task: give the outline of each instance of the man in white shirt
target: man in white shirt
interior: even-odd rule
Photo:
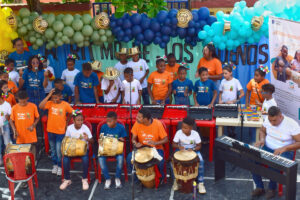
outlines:
[[[125,80],[123,80],[121,89],[122,93],[123,104],[141,104],[140,99],[142,93],[142,89],[141,85],[139,81],[133,78],[133,69],[128,67],[124,70],[124,74]]]
[[[288,117],[283,115],[278,107],[273,106],[268,109],[268,118],[264,121],[263,126],[260,131],[259,137],[259,141],[254,146],[261,147],[267,151],[281,156],[292,160],[294,155],[294,151],[300,148],[300,127],[298,123],[292,119]],[[265,192],[264,187],[261,176],[256,174],[252,174],[254,181],[256,185],[256,189],[252,193],[252,197],[257,197],[263,195]],[[276,196],[276,192],[277,184],[275,181],[270,180],[269,185],[269,189],[266,194],[266,198],[270,199]]]

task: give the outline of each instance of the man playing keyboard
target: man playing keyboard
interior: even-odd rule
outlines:
[[[300,149],[300,128],[297,122],[290,118],[282,114],[279,108],[275,106],[271,106],[268,111],[268,118],[264,122],[259,134],[259,141],[254,145],[261,148],[266,151],[270,152],[292,160],[294,156],[294,150]],[[254,181],[256,185],[256,189],[252,191],[252,196],[255,197],[261,196],[265,193],[263,181],[261,176],[256,174],[252,174]],[[276,196],[276,192],[277,184],[275,181],[270,180],[268,190],[265,195],[266,199],[270,199]]]

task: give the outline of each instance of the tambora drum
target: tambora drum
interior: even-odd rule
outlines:
[[[174,175],[177,181],[178,187],[179,185],[179,190],[184,193],[189,193],[193,192],[193,183],[196,178],[198,175],[198,169],[200,160],[196,153],[193,151],[182,150],[180,151],[175,152],[172,161],[172,168],[173,166]]]
[[[6,154],[22,152],[31,152],[32,154],[32,148],[31,144],[9,144],[6,146],[5,153]],[[31,161],[29,157],[26,157],[26,170],[27,174],[31,174],[31,165],[32,165]],[[8,171],[12,172],[14,171],[12,163],[10,159],[8,159],[6,163]]]
[[[66,156],[71,157],[83,156],[86,155],[87,149],[87,142],[83,140],[75,138],[67,137],[66,135],[63,140],[61,145],[61,149],[62,155]]]
[[[123,153],[124,146],[124,142],[120,141],[116,138],[113,137],[103,136],[103,134],[101,134],[99,139],[98,141],[99,145],[98,156],[113,156],[118,155]]]

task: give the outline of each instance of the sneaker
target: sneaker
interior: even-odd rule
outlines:
[[[110,189],[111,181],[111,179],[107,179],[105,182],[104,190],[105,188],[105,190]]]
[[[261,188],[257,188],[253,190],[251,196],[254,197],[258,197],[264,194],[265,194],[265,190]]]
[[[179,190],[178,189],[178,185],[176,180],[175,179],[172,187],[172,189],[175,191]]]
[[[198,190],[200,194],[205,194],[206,193],[206,189],[205,188],[204,183],[199,183],[198,186]]]
[[[82,179],[82,189],[84,190],[88,190],[89,188],[89,186],[88,179]]]
[[[59,167],[57,169],[57,176],[61,176],[62,174],[62,169],[63,168]]]
[[[121,182],[119,178],[116,178],[115,181],[115,185],[117,189],[122,187]]]
[[[52,174],[57,174],[58,166],[57,165],[53,165],[52,172]]]
[[[62,183],[59,188],[61,189],[59,190],[64,190],[71,184],[71,180],[68,180],[64,179]]]
[[[277,191],[275,190],[268,190],[266,193],[265,198],[267,199],[271,199],[275,197],[276,197]]]

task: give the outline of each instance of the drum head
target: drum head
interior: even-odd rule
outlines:
[[[194,160],[197,156],[197,154],[193,151],[181,150],[174,153],[174,158],[179,161],[184,161],[182,162]]]
[[[135,156],[135,161],[139,163],[146,163],[153,159],[153,153],[152,148],[147,147],[143,147],[143,148],[137,150]]]

